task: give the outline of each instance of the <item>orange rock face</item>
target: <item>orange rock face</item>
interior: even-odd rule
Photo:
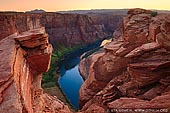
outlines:
[[[152,11],[139,8],[134,8],[136,9],[129,9],[128,14],[132,15],[143,14],[151,14]]]
[[[115,37],[121,36],[115,39],[110,43],[103,47],[104,51],[95,54],[88,59],[90,67],[86,67],[86,70],[83,70],[83,67],[79,68],[86,79],[80,90],[80,98],[79,102],[81,108],[80,113],[98,113],[113,112],[118,113],[120,109],[131,110],[130,113],[136,112],[141,113],[140,111],[135,111],[140,109],[145,110],[152,110],[152,112],[158,112],[153,108],[157,108],[161,112],[170,113],[170,47],[169,42],[170,26],[170,19],[168,14],[159,14],[153,18],[151,15],[151,11],[140,9],[133,9],[128,12],[128,16],[123,19],[122,32],[117,30],[114,34]],[[47,94],[43,94],[43,91],[41,87],[41,77],[42,72],[46,72],[48,70],[51,57],[52,48],[48,41],[48,36],[45,32],[44,27],[19,34],[16,33],[5,38],[4,37],[0,39],[0,82],[0,113],[47,113],[70,113],[69,108],[62,102],[57,99],[57,97],[52,97]],[[83,27],[86,23],[80,15],[77,23],[80,27],[81,32],[83,37],[85,35]],[[62,26],[62,22],[58,20],[60,24],[54,25],[56,27]],[[102,27],[99,27],[98,30],[100,31]],[[12,28],[11,32],[16,31]],[[79,65],[84,66],[85,64]]]
[[[41,27],[45,27],[46,31],[47,32],[49,36],[49,40],[55,50],[59,48],[58,47],[62,45],[62,46],[71,47],[77,45],[86,45],[100,39],[103,39],[107,37],[112,35],[113,31],[119,26],[122,19],[124,15],[117,15],[113,13],[99,14],[70,14],[50,13],[35,14],[21,13],[0,13],[0,40],[16,32],[20,32],[19,33],[33,29]],[[35,47],[32,44],[31,40],[29,40],[29,43],[24,41],[20,42],[25,46],[30,46]],[[41,42],[45,41],[46,42],[48,40],[44,40],[47,38],[41,38]],[[37,44],[41,44],[38,40]],[[35,44],[37,43],[32,43]]]
[[[81,112],[86,112],[95,110],[99,112],[103,113],[102,107],[105,112],[112,112],[119,113],[121,109],[130,109],[129,113],[142,113],[139,111],[132,111],[141,109],[148,110],[150,107],[151,112],[157,113],[153,108],[157,108],[159,110],[163,110],[168,113],[170,112],[170,94],[170,54],[169,47],[170,19],[168,14],[159,14],[153,18],[150,11],[142,9],[130,9],[128,14],[123,20],[123,33],[119,38],[115,39],[110,43],[104,46],[105,51],[102,56],[98,58],[91,61],[92,63],[89,69],[89,73],[88,77],[82,86],[80,90],[80,100]],[[125,113],[126,111],[121,112]]]
[[[65,113],[69,113],[70,111],[66,105],[65,105],[56,98],[43,93],[43,91],[41,87],[41,76],[42,72],[46,72],[49,68],[50,61],[51,57],[52,49],[51,45],[48,42],[48,37],[45,32],[44,28],[39,28],[41,29],[30,30],[32,31],[25,32],[19,35],[16,33],[5,38],[0,41],[0,59],[1,57],[0,64],[0,100],[0,112],[3,113],[43,113],[47,112],[51,113],[58,112]]]

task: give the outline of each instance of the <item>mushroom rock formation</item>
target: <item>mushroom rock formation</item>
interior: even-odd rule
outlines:
[[[65,113],[69,113],[70,111],[68,107],[56,97],[52,97],[47,94],[43,94],[43,89],[42,91],[41,84],[42,72],[47,72],[49,68],[52,51],[52,47],[48,42],[48,36],[45,32],[45,28],[38,28],[40,29],[36,29],[25,32],[20,34],[14,33],[14,34],[2,39],[0,42],[0,59],[1,57],[0,64],[0,112],[3,113],[43,113],[47,112],[52,113],[56,112]]]

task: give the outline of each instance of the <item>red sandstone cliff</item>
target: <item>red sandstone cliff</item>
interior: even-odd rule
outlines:
[[[49,40],[55,50],[58,46],[66,46],[83,45],[91,43],[96,41],[97,40],[105,38],[112,35],[114,29],[118,27],[122,19],[123,15],[105,14],[90,14],[86,15],[78,14],[69,14],[49,13],[36,14],[18,13],[0,13],[0,40],[16,32],[21,32],[36,28],[38,28],[42,26],[45,27],[46,31],[49,35]]]
[[[36,29],[26,32],[19,34],[16,33],[5,38],[0,41],[0,97],[0,113],[48,113],[69,113],[70,111],[66,105],[55,97],[52,97],[47,94],[43,94],[43,91],[41,87],[41,78],[42,72],[46,72],[48,70],[50,62],[52,50],[52,46],[48,43],[48,36],[45,32],[45,28],[39,28],[41,29]]]
[[[163,14],[159,14],[155,17],[150,16],[151,11],[140,9],[135,9],[128,11],[128,16],[123,19],[123,34],[118,38],[114,40],[110,43],[104,46],[105,51],[98,52],[89,59],[89,64],[90,66],[87,79],[80,90],[80,100],[81,112],[86,113],[102,113],[111,111],[114,112],[120,108],[128,108],[131,110],[135,110],[130,108],[159,108],[164,110],[164,112],[169,112],[170,106],[170,68],[170,47],[169,43],[170,35],[170,15]],[[67,106],[57,99],[57,97],[52,97],[47,94],[43,94],[43,90],[41,88],[41,73],[47,71],[49,67],[49,63],[51,56],[52,47],[48,42],[48,36],[43,28],[41,29],[37,29],[26,32],[19,35],[16,33],[5,38],[5,35],[0,41],[0,83],[0,112],[5,113],[43,113],[47,112],[54,113],[54,112],[61,113],[69,113],[70,111]],[[4,33],[9,33],[8,35],[17,31],[15,27],[13,28],[12,20],[5,23],[11,27],[2,26],[2,28],[8,30]],[[118,37],[121,32],[118,32],[113,34]],[[40,26],[35,24],[34,28],[38,27]],[[28,27],[24,27],[26,31]],[[129,112],[133,113],[133,111]]]
[[[122,26],[123,32],[121,36],[110,43],[104,46],[105,52],[95,54],[89,58],[90,68],[86,71],[80,71],[84,74],[88,74],[88,77],[82,86],[80,90],[80,107],[82,108],[80,112],[93,113],[103,113],[107,111],[111,111],[117,113],[120,108],[129,108],[129,113],[141,113],[141,111],[132,111],[134,110],[138,110],[133,108],[145,108],[144,111],[148,108],[157,108],[165,111],[157,111],[158,112],[170,112],[170,47],[170,15],[166,14],[159,14],[153,18],[151,15],[152,11],[141,9],[131,9],[126,17],[124,17]],[[117,32],[117,37],[122,32]],[[151,111],[150,112],[156,113],[156,111]],[[127,112],[126,110],[121,113]],[[81,66],[79,69],[83,69]]]

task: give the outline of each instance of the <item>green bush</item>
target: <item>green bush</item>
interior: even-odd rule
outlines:
[[[62,45],[60,45],[56,51],[54,53],[56,57],[57,62],[58,61],[62,59],[63,57],[64,59],[64,56],[82,47],[83,46],[79,45],[72,47],[66,47]]]
[[[151,16],[153,17],[157,16],[158,13],[156,11],[152,11]]]
[[[50,87],[53,85],[51,85],[52,83],[50,82],[56,82],[58,80],[58,76],[59,76],[56,71],[58,70],[58,64],[61,60],[62,58],[63,60],[64,56],[76,50],[77,49],[81,48],[82,46],[69,47],[61,46],[60,46],[57,51],[53,52],[51,58],[50,69],[47,71],[49,72],[43,73],[42,81],[42,85],[43,87],[45,83],[46,84],[45,87],[48,87],[46,86]]]

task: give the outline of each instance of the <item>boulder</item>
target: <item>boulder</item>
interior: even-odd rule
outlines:
[[[159,109],[157,110],[164,110],[159,112],[169,112],[170,105],[169,100],[170,93],[165,93],[167,94],[164,94],[160,96],[158,96],[151,100],[152,101],[143,100],[135,98],[121,98],[112,102],[108,104],[109,108],[110,109],[115,110],[113,109],[118,109],[125,108],[131,110],[133,111],[131,112],[135,112],[134,110],[138,110],[136,112],[139,113],[142,111],[138,111],[139,109],[143,109],[144,111],[149,109],[152,110],[154,111],[152,112],[157,112],[153,110]],[[118,113],[117,111],[116,113]]]
[[[134,57],[140,56],[141,55],[148,51],[150,51],[158,49],[161,47],[160,44],[159,44],[155,42],[150,42],[152,43],[147,43],[140,46],[134,49],[133,51],[129,51],[129,52],[125,57],[129,58]]]
[[[161,33],[160,33],[156,36],[157,42],[163,46],[164,48],[169,49],[170,49],[169,40],[170,42],[170,35],[169,37],[170,33],[169,35],[170,31],[170,27],[169,29],[170,22],[167,20],[162,24],[161,25],[160,30],[161,28]]]

